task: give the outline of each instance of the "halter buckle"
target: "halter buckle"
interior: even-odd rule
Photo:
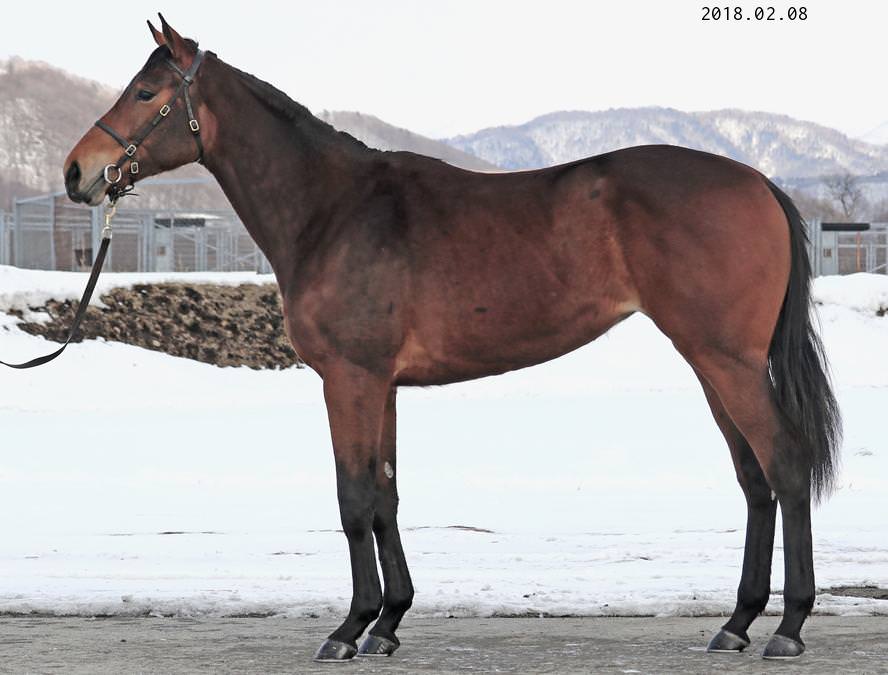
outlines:
[[[134,155],[137,150],[137,146],[136,145],[131,143],[128,147],[125,148],[125,152],[126,156],[131,157]]]
[[[107,184],[113,185],[119,183],[122,177],[123,173],[121,168],[115,164],[109,164],[104,167],[103,174],[104,179]],[[112,180],[109,174],[110,170],[117,170],[117,175],[116,179]]]
[[[195,119],[191,119],[189,122],[189,126],[191,130],[195,133],[199,132],[200,128],[198,121]]]
[[[171,109],[169,105],[168,104],[164,104],[159,111],[159,114],[161,117],[165,117],[170,113]]]
[[[139,173],[139,165],[138,161],[132,161],[130,165],[130,173],[134,175]]]

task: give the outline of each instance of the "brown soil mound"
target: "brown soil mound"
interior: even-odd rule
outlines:
[[[159,284],[115,289],[101,298],[106,308],[89,307],[76,340],[100,338],[133,345],[220,366],[248,366],[255,369],[276,369],[299,365],[298,358],[285,336],[278,289],[275,285],[244,285],[238,286]],[[23,323],[18,326],[26,332],[59,342],[65,339],[77,307],[77,301],[53,302],[42,308],[31,308],[46,311],[53,319],[46,323]]]

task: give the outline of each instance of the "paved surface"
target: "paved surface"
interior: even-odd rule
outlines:
[[[795,662],[766,662],[758,656],[777,620],[774,616],[761,618],[753,625],[751,651],[737,655],[706,654],[701,648],[723,619],[710,618],[441,619],[409,620],[399,633],[403,646],[392,658],[358,659],[343,664],[325,665],[311,662],[313,651],[332,626],[329,621],[271,618],[186,620],[154,618],[106,619],[0,617],[0,672],[7,673],[258,673],[427,673],[431,672],[586,673],[803,673],[807,675],[865,673],[888,673],[888,617],[845,618],[813,617],[803,633],[810,650]]]

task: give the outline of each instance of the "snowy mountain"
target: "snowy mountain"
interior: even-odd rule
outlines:
[[[873,144],[881,145],[888,144],[888,121],[886,121],[862,135],[860,137],[861,140]]]
[[[597,112],[557,112],[545,115],[518,126],[488,128],[472,134],[446,139],[450,145],[507,169],[522,169],[548,166],[629,146],[658,143],[686,146],[725,155],[755,167],[771,176],[788,177],[818,176],[846,172],[862,175],[871,175],[888,169],[888,149],[850,138],[836,130],[778,114],[732,110],[688,113],[672,109],[651,107],[631,109],[614,109]]]
[[[97,83],[81,79],[45,64],[14,58],[0,62],[0,204],[4,204],[12,193],[19,196],[58,189],[62,182],[61,169],[65,157],[73,144],[101,113],[109,107],[114,98],[114,91]]]
[[[374,116],[357,112],[337,111],[323,111],[316,116],[340,130],[348,133],[371,147],[383,150],[405,150],[437,158],[459,167],[479,171],[498,171],[498,167],[475,156],[455,148],[443,142],[434,140],[414,133],[408,130],[391,125]]]

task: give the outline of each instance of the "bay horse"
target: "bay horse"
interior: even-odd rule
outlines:
[[[317,650],[318,661],[341,661],[358,655],[390,655],[400,644],[395,632],[415,596],[397,527],[396,392],[400,386],[439,385],[494,375],[548,361],[588,343],[636,311],[649,316],[693,368],[728,447],[748,506],[745,550],[735,610],[707,647],[712,652],[738,652],[749,646],[748,627],[768,602],[777,505],[782,511],[785,570],[783,619],[762,653],[767,658],[794,658],[805,649],[799,632],[815,601],[810,502],[827,494],[835,481],[841,421],[812,319],[805,223],[787,195],[756,170],[719,156],[672,146],[633,147],[546,169],[508,173],[474,173],[410,152],[378,152],[328,125],[270,85],[231,66],[179,34],[161,16],[161,31],[148,24],[157,47],[114,105],[71,151],[63,170],[69,198],[92,206],[125,193],[137,180],[199,160],[212,173],[273,268],[280,290],[288,338],[302,359],[322,377],[334,453],[341,520],[350,555],[354,595],[346,619]],[[378,578],[374,540],[385,585]],[[360,648],[357,641],[375,620]]]

